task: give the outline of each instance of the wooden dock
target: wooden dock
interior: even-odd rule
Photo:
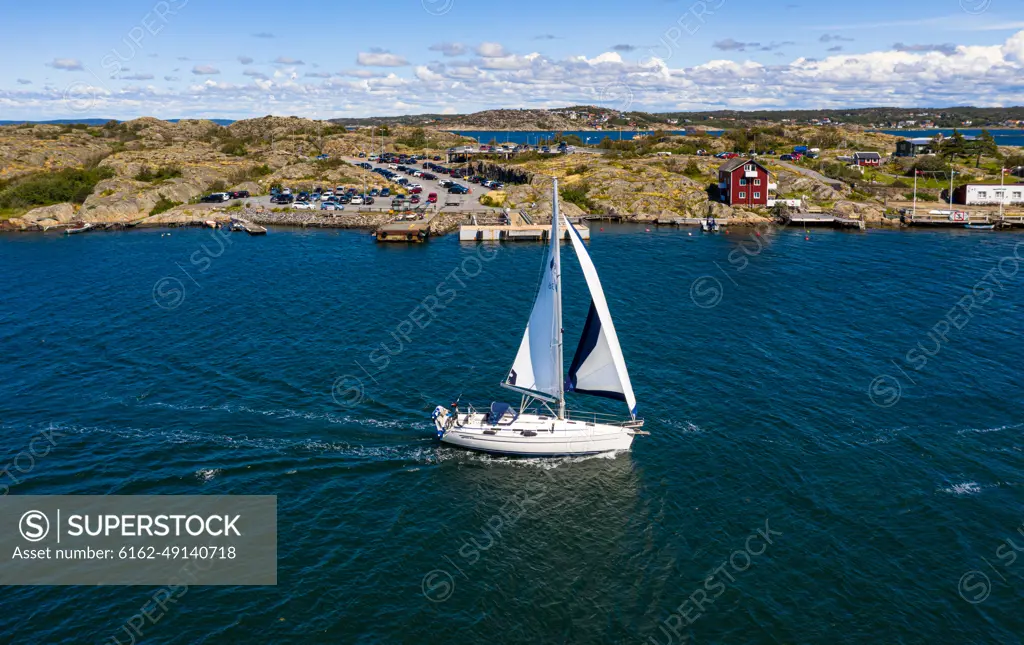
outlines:
[[[658,226],[693,226],[700,227],[702,223],[707,221],[706,217],[697,218],[675,217],[669,218],[658,218],[654,223]],[[721,227],[725,227],[729,225],[730,221],[728,218],[715,218],[716,223]]]
[[[994,225],[1000,221],[998,217],[985,212],[972,212],[960,210],[946,211],[935,210],[927,212],[910,213],[904,214],[901,221],[908,226],[919,226],[963,228],[968,225]]]
[[[429,236],[429,226],[436,213],[411,213],[398,216],[395,220],[380,227],[375,234],[377,242],[400,243],[424,243]]]
[[[847,218],[832,214],[808,212],[801,212],[787,215],[783,218],[783,222],[788,225],[793,224],[806,227],[817,226],[827,226],[835,228],[848,228],[862,230],[866,228],[865,222],[859,218]]]
[[[474,215],[471,223],[460,226],[459,237],[460,241],[468,242],[479,241],[543,241],[549,238],[551,228],[550,223],[535,223],[532,217],[524,211],[516,213],[506,212],[495,218],[479,218]],[[583,240],[590,240],[590,229],[584,221],[572,222]],[[567,227],[561,226],[561,235],[568,241],[569,232]]]

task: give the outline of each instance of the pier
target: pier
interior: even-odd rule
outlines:
[[[996,225],[1000,220],[999,215],[994,216],[985,212],[972,212],[960,210],[933,210],[928,212],[908,213],[904,214],[902,218],[903,223],[909,226],[945,227],[962,228],[969,225],[979,226]],[[1019,219],[1017,216],[1010,216]]]
[[[795,224],[806,227],[817,226],[826,226],[843,229],[847,228],[852,229],[864,230],[866,227],[865,222],[859,218],[848,218],[833,214],[808,212],[800,212],[787,215],[783,217],[783,222],[788,225]]]
[[[543,241],[548,239],[551,227],[550,223],[535,223],[532,217],[524,211],[514,213],[507,211],[496,216],[482,217],[471,215],[471,223],[461,225],[459,232],[459,239],[464,242],[475,241]],[[573,223],[583,240],[590,240],[590,229],[582,220]],[[568,227],[562,226],[560,230],[564,239],[569,239]]]
[[[375,239],[379,242],[406,243],[421,243],[426,241],[429,236],[429,225],[437,213],[426,213],[420,212],[399,215],[396,219],[378,228]]]

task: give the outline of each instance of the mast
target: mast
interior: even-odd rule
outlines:
[[[565,419],[564,371],[563,358],[562,298],[561,283],[560,250],[559,228],[560,218],[558,200],[558,180],[554,177],[552,193],[552,226],[551,233],[552,255],[554,266],[556,291],[554,323],[556,327],[557,360],[558,390],[558,419]]]

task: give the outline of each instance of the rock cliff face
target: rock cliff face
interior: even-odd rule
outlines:
[[[38,176],[58,169],[96,165],[109,169],[113,176],[98,182],[82,203],[0,210],[0,229],[37,229],[67,226],[73,222],[127,224],[181,222],[209,217],[210,206],[196,203],[201,195],[216,190],[246,190],[255,195],[266,194],[273,183],[305,188],[380,184],[380,176],[337,160],[339,156],[369,155],[381,149],[380,131],[366,128],[351,132],[336,124],[292,117],[266,117],[236,122],[225,128],[206,120],[187,120],[174,123],[148,118],[97,127],[39,125],[0,127],[0,180],[13,180],[34,173]],[[542,220],[550,215],[552,176],[560,179],[562,211],[568,215],[607,214],[635,221],[669,220],[681,217],[705,217],[709,214],[735,221],[761,222],[770,213],[737,211],[717,203],[717,169],[722,160],[677,154],[687,139],[672,136],[649,146],[646,153],[597,154],[593,153],[526,157],[509,164],[534,176],[528,185],[510,185],[500,192],[474,191],[473,198],[485,198],[484,205],[526,210]],[[801,197],[862,218],[870,224],[888,225],[881,204],[852,202],[848,186],[837,190],[821,180],[774,167],[781,197]],[[516,127],[558,130],[578,128],[579,124],[546,110],[504,110],[471,114],[473,121],[445,123],[445,127]],[[387,150],[443,155],[446,148],[466,141],[457,135],[423,128],[391,125],[384,139]],[[726,146],[722,138],[701,138],[701,145],[712,152]],[[452,223],[439,218],[436,230],[447,230]],[[322,152],[332,156],[328,161],[316,160]],[[151,215],[157,205],[166,212]],[[673,155],[654,155],[675,150]]]

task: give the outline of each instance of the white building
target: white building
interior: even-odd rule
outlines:
[[[1024,184],[1009,184],[1002,186],[995,184],[968,184],[954,188],[954,203],[966,205],[997,205],[1001,202],[1005,205],[1024,205]]]

